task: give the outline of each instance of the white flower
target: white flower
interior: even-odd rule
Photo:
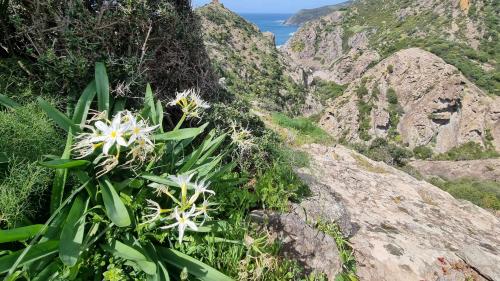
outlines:
[[[100,168],[100,172],[99,170],[96,174],[97,178],[99,178],[114,169],[119,164],[119,160],[117,156],[113,155],[109,155],[111,156],[107,156],[106,160],[97,165],[96,168]]]
[[[168,103],[168,105],[173,106],[178,105],[182,107],[183,107],[188,105],[188,101],[187,98],[191,93],[192,89],[188,90],[186,90],[182,92],[178,92],[176,95],[176,96],[172,101]]]
[[[179,237],[179,241],[182,242],[186,228],[190,228],[192,230],[197,231],[198,229],[197,225],[192,221],[191,222],[190,217],[194,216],[194,212],[196,211],[196,206],[192,205],[191,209],[187,212],[183,212],[180,214],[177,206],[174,210],[174,216],[176,220],[176,222],[172,224],[167,226],[161,227],[161,229],[168,229],[172,228],[176,226],[178,227]]]
[[[189,203],[190,204],[191,204],[195,203],[199,196],[203,194],[204,197],[205,193],[215,195],[215,193],[213,190],[209,190],[208,188],[210,184],[211,183],[207,183],[203,180],[204,181],[196,182],[195,185],[195,194],[190,198]]]
[[[144,208],[150,213],[143,216],[143,219],[146,220],[144,223],[148,223],[152,222],[156,220],[160,217],[162,209],[158,203],[152,200],[147,199],[148,207]]]
[[[126,147],[128,145],[124,137],[123,137],[128,128],[129,127],[121,123],[121,112],[119,112],[112,121],[110,126],[106,125],[103,121],[96,121],[95,125],[101,132],[102,136],[97,137],[92,140],[94,142],[104,142],[103,151],[104,155],[108,155],[110,148],[116,143],[117,147],[122,146]]]
[[[95,144],[94,140],[100,137],[100,133],[94,129],[94,127],[86,125],[82,128],[86,128],[92,131],[89,133],[81,133],[75,137],[75,143],[72,148],[72,151],[76,152],[77,156],[75,157],[78,159],[84,158],[94,153],[97,147],[101,146],[99,143]]]
[[[186,187],[189,185],[191,180],[194,175],[194,173],[190,173],[192,174],[174,175],[170,175],[168,178],[177,184],[180,188]]]
[[[146,122],[143,120],[137,121],[135,117],[129,113],[129,117],[128,118],[129,120],[127,126],[129,130],[130,134],[130,137],[128,143],[129,145],[136,141],[136,140],[141,141],[141,140],[145,142],[150,145],[154,145],[151,140],[150,136],[153,131],[159,127],[159,125],[148,127]]]
[[[205,221],[210,219],[212,218],[208,215],[209,207],[215,204],[208,203],[210,202],[208,200],[204,200],[201,206],[197,208],[197,212],[193,215],[196,216],[203,215],[203,220],[200,226],[204,224]]]
[[[208,103],[201,99],[198,93],[195,89],[191,89],[178,93],[177,93],[176,97],[172,101],[168,103],[171,106],[179,105],[184,113],[189,117],[199,117],[202,111],[210,107]]]
[[[252,133],[251,131],[245,128],[243,129],[237,129],[236,123],[235,125],[234,122],[231,126],[232,131],[231,136],[232,143],[236,144],[239,148],[243,151],[250,149],[254,145]]]

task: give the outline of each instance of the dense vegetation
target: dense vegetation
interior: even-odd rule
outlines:
[[[195,263],[194,258],[203,263],[197,265],[208,270],[201,273],[191,266],[185,269],[167,262],[168,275],[174,278],[188,276],[208,280],[224,280],[211,267],[230,277],[257,280],[301,280],[304,271],[297,263],[278,257],[279,243],[251,226],[248,217],[250,210],[258,208],[285,210],[289,200],[297,200],[308,191],[292,170],[291,165],[307,165],[307,158],[284,148],[278,136],[266,129],[262,121],[250,113],[248,100],[241,99],[247,89],[250,96],[269,97],[278,90],[272,79],[278,79],[296,95],[300,89],[281,73],[276,55],[270,55],[263,65],[265,70],[253,74],[265,77],[260,84],[236,82],[236,86],[221,87],[217,75],[219,70],[213,70],[202,41],[199,18],[185,1],[153,1],[143,4],[132,0],[119,6],[109,2],[79,1],[73,2],[49,1],[34,9],[31,2],[1,1],[8,9],[1,9],[0,100],[5,107],[0,107],[0,227],[2,235],[1,248],[0,275],[11,274],[21,280],[28,280],[40,273],[65,279],[86,278],[84,274],[91,274],[100,280],[140,280],[156,266],[158,276],[168,277],[149,246],[150,241],[156,249],[170,248],[166,253],[177,255],[167,259]],[[110,119],[123,110],[144,113],[136,120],[143,120],[165,132],[200,130],[196,138],[156,140],[154,164],[140,166],[150,173],[157,171],[160,178],[139,179],[139,170],[130,171],[121,160],[115,171],[113,157],[99,168],[97,158],[77,160],[69,140],[78,141],[66,133],[81,106],[103,111],[102,95],[94,103],[89,97],[92,91],[86,83],[103,79],[94,79],[94,65],[100,59],[107,67]],[[156,180],[164,184],[169,174],[181,176],[190,169],[177,170],[182,163],[193,168],[199,165],[195,158],[216,162],[206,162],[205,171],[230,167],[224,174],[224,184],[217,184],[215,178],[206,179],[217,196],[212,197],[215,211],[210,214],[214,221],[198,227],[200,232],[187,231],[183,237],[177,227],[169,231],[145,230],[140,222],[158,208],[149,199],[169,208],[173,202],[167,198],[157,199],[150,191]],[[176,94],[195,86],[199,88],[199,96],[209,102],[211,107],[203,116],[203,122],[210,122],[207,128],[196,118],[185,118],[183,107],[166,105]],[[64,244],[71,233],[84,242],[79,253]],[[115,208],[127,209],[131,224],[125,223],[127,218],[111,211]],[[37,260],[29,268],[19,256],[24,251],[30,259]],[[174,167],[157,163],[173,156]],[[43,244],[47,238],[61,239],[62,247],[55,243]],[[23,236],[10,236],[16,227],[22,227]],[[150,97],[143,98],[147,82],[151,82]],[[100,178],[103,166],[109,168],[106,175],[111,181]],[[191,184],[200,184],[202,176],[198,171]],[[121,148],[121,155],[133,156],[132,151]],[[52,220],[48,233],[42,224]],[[173,191],[176,187],[170,182],[173,197],[182,195]],[[96,189],[98,195],[87,197],[87,193]],[[85,185],[87,175],[91,179],[92,187]],[[186,206],[178,207],[190,217]],[[203,215],[192,217],[199,224]],[[75,225],[77,232],[68,232],[71,225]],[[279,94],[287,99],[294,99],[287,93]],[[197,208],[204,207],[203,202],[196,201]],[[111,248],[99,247],[100,244],[110,244]],[[51,21],[52,16],[66,21]],[[242,29],[249,25],[245,22],[240,22]]]
[[[435,178],[430,180],[431,183],[448,192],[456,198],[467,200],[478,206],[488,209],[496,210],[500,210],[500,185],[498,182],[490,181],[483,181],[472,179],[462,179],[449,181]]]

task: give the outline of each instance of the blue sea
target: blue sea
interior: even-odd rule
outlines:
[[[298,26],[288,26],[283,24],[285,20],[292,16],[292,14],[245,14],[239,14],[248,21],[253,23],[258,26],[261,31],[264,32],[269,31],[275,34],[276,40],[276,45],[279,46],[284,45],[298,29]]]

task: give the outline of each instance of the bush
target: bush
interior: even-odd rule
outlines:
[[[298,134],[299,144],[304,143],[330,143],[332,140],[331,136],[322,129],[316,125],[313,121],[308,118],[300,117],[293,118],[289,117],[284,114],[280,113],[273,113],[272,118],[273,122],[281,126],[286,128],[293,129]]]
[[[426,160],[432,158],[433,154],[433,153],[432,149],[426,146],[418,146],[413,149],[414,156],[418,159]]]
[[[436,178],[430,180],[431,183],[450,193],[450,194],[456,198],[463,199],[471,202],[478,206],[488,209],[500,210],[500,183],[491,181],[483,181],[472,179],[463,179],[452,181],[446,181]]]
[[[400,147],[394,144],[390,143],[384,138],[375,138],[369,146],[361,144],[355,144],[354,149],[371,159],[378,161],[382,161],[390,165],[401,167],[405,166],[409,158],[413,156],[411,151]]]
[[[3,221],[10,228],[14,228],[21,222],[25,222],[34,219],[36,215],[40,215],[39,211],[44,193],[47,188],[52,177],[51,171],[38,165],[38,163],[31,163],[15,158],[10,161],[9,167],[4,177],[0,182],[0,227]]]
[[[327,101],[331,99],[333,100],[334,99],[342,95],[344,91],[347,87],[343,85],[339,85],[333,82],[316,79],[312,82],[312,86],[314,86],[314,95],[318,98],[321,103],[321,104],[326,105]]]
[[[387,96],[388,102],[393,105],[398,104],[398,98],[396,93],[394,89],[393,88],[389,88],[386,94]]]
[[[453,148],[448,151],[448,152],[440,154],[435,156],[435,160],[439,160],[444,161],[446,160],[451,161],[456,161],[469,160],[482,159],[495,158],[500,157],[500,153],[496,152],[493,148],[488,148],[486,149],[481,146],[481,144],[474,142],[469,142]]]
[[[54,154],[59,151],[63,146],[63,140],[59,135],[58,131],[52,126],[53,122],[48,119],[44,112],[35,104],[28,104],[12,110],[4,110],[0,111],[0,152],[6,153],[9,158],[15,157],[22,160],[28,160],[33,161],[38,160],[43,154]]]

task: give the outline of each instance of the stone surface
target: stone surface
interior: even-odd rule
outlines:
[[[329,280],[334,280],[335,276],[341,271],[341,263],[338,250],[336,246],[335,240],[331,237],[309,225],[303,211],[296,205],[289,213],[283,214],[261,211],[253,211],[250,216],[255,221],[262,224],[282,242],[281,254],[286,257],[297,261],[304,266],[307,272],[320,272],[326,274]]]
[[[440,177],[444,179],[453,180],[464,178],[471,178],[480,180],[499,181],[500,179],[500,159],[485,159],[483,160],[457,161],[429,161],[419,160],[410,162],[409,165],[413,167],[425,177]]]
[[[361,78],[353,81],[343,95],[335,100],[327,110],[320,122],[323,128],[337,138],[343,138],[348,141],[360,141],[359,131],[360,127],[357,90],[363,85],[369,92],[361,98],[367,103],[373,102],[370,133],[373,137],[386,137],[389,129],[389,123],[388,114],[389,102],[386,95],[389,89],[395,90],[399,105],[403,112],[396,130],[401,134],[401,140],[411,148],[418,146],[425,145],[432,147],[435,152],[445,152],[452,148],[471,141],[486,145],[486,138],[493,137],[493,145],[500,150],[500,98],[487,95],[469,81],[453,66],[448,64],[433,54],[417,48],[412,48],[397,52],[366,72]]]
[[[301,178],[312,187],[317,201],[310,201],[310,207],[325,216],[328,212],[321,211],[332,202],[337,206],[344,206],[345,210],[340,217],[348,218],[350,240],[356,256],[358,274],[361,280],[391,281],[396,280],[420,281],[425,280],[500,280],[500,220],[490,213],[468,202],[456,200],[449,194],[426,182],[417,180],[405,173],[383,163],[375,162],[342,146],[328,147],[317,145],[307,145],[302,148],[311,155],[311,167],[298,170]]]

